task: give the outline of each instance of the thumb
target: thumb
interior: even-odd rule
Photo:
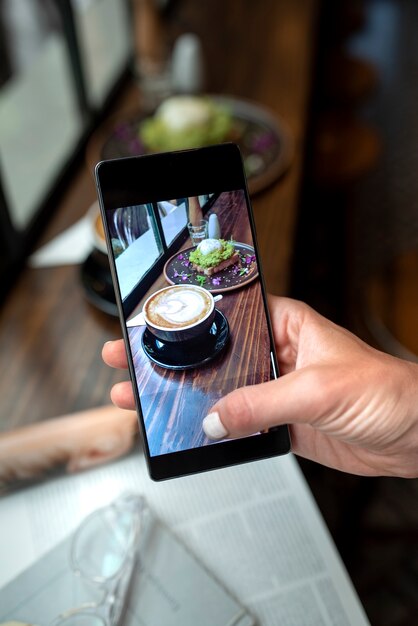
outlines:
[[[335,378],[327,366],[314,366],[295,371],[275,380],[257,385],[240,388],[230,393],[215,404],[210,412],[203,420],[202,427],[207,437],[214,440],[247,436],[272,427],[289,423],[306,423],[314,425],[330,411],[330,404],[331,398],[327,391],[329,387],[329,377]]]

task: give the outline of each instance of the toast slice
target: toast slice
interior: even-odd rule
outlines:
[[[240,266],[240,259],[239,255],[236,251],[230,258],[220,262],[218,265],[208,268],[204,268],[196,264],[192,264],[193,269],[208,276],[211,276],[223,270],[232,265],[236,264]]]

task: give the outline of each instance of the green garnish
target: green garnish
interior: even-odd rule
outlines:
[[[196,278],[197,283],[198,281],[199,286],[203,287],[203,286],[206,281],[206,277],[201,275],[197,275]]]

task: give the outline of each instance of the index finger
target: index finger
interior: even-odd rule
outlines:
[[[104,344],[102,351],[102,357],[105,363],[111,367],[121,369],[127,369],[128,367],[127,357],[124,342],[121,338],[120,340],[109,341]]]

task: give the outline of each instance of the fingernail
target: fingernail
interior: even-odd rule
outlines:
[[[219,413],[217,412],[210,413],[203,419],[202,426],[205,433],[208,438],[214,440],[219,440],[227,437],[229,433],[228,432],[223,424],[220,419]]]

